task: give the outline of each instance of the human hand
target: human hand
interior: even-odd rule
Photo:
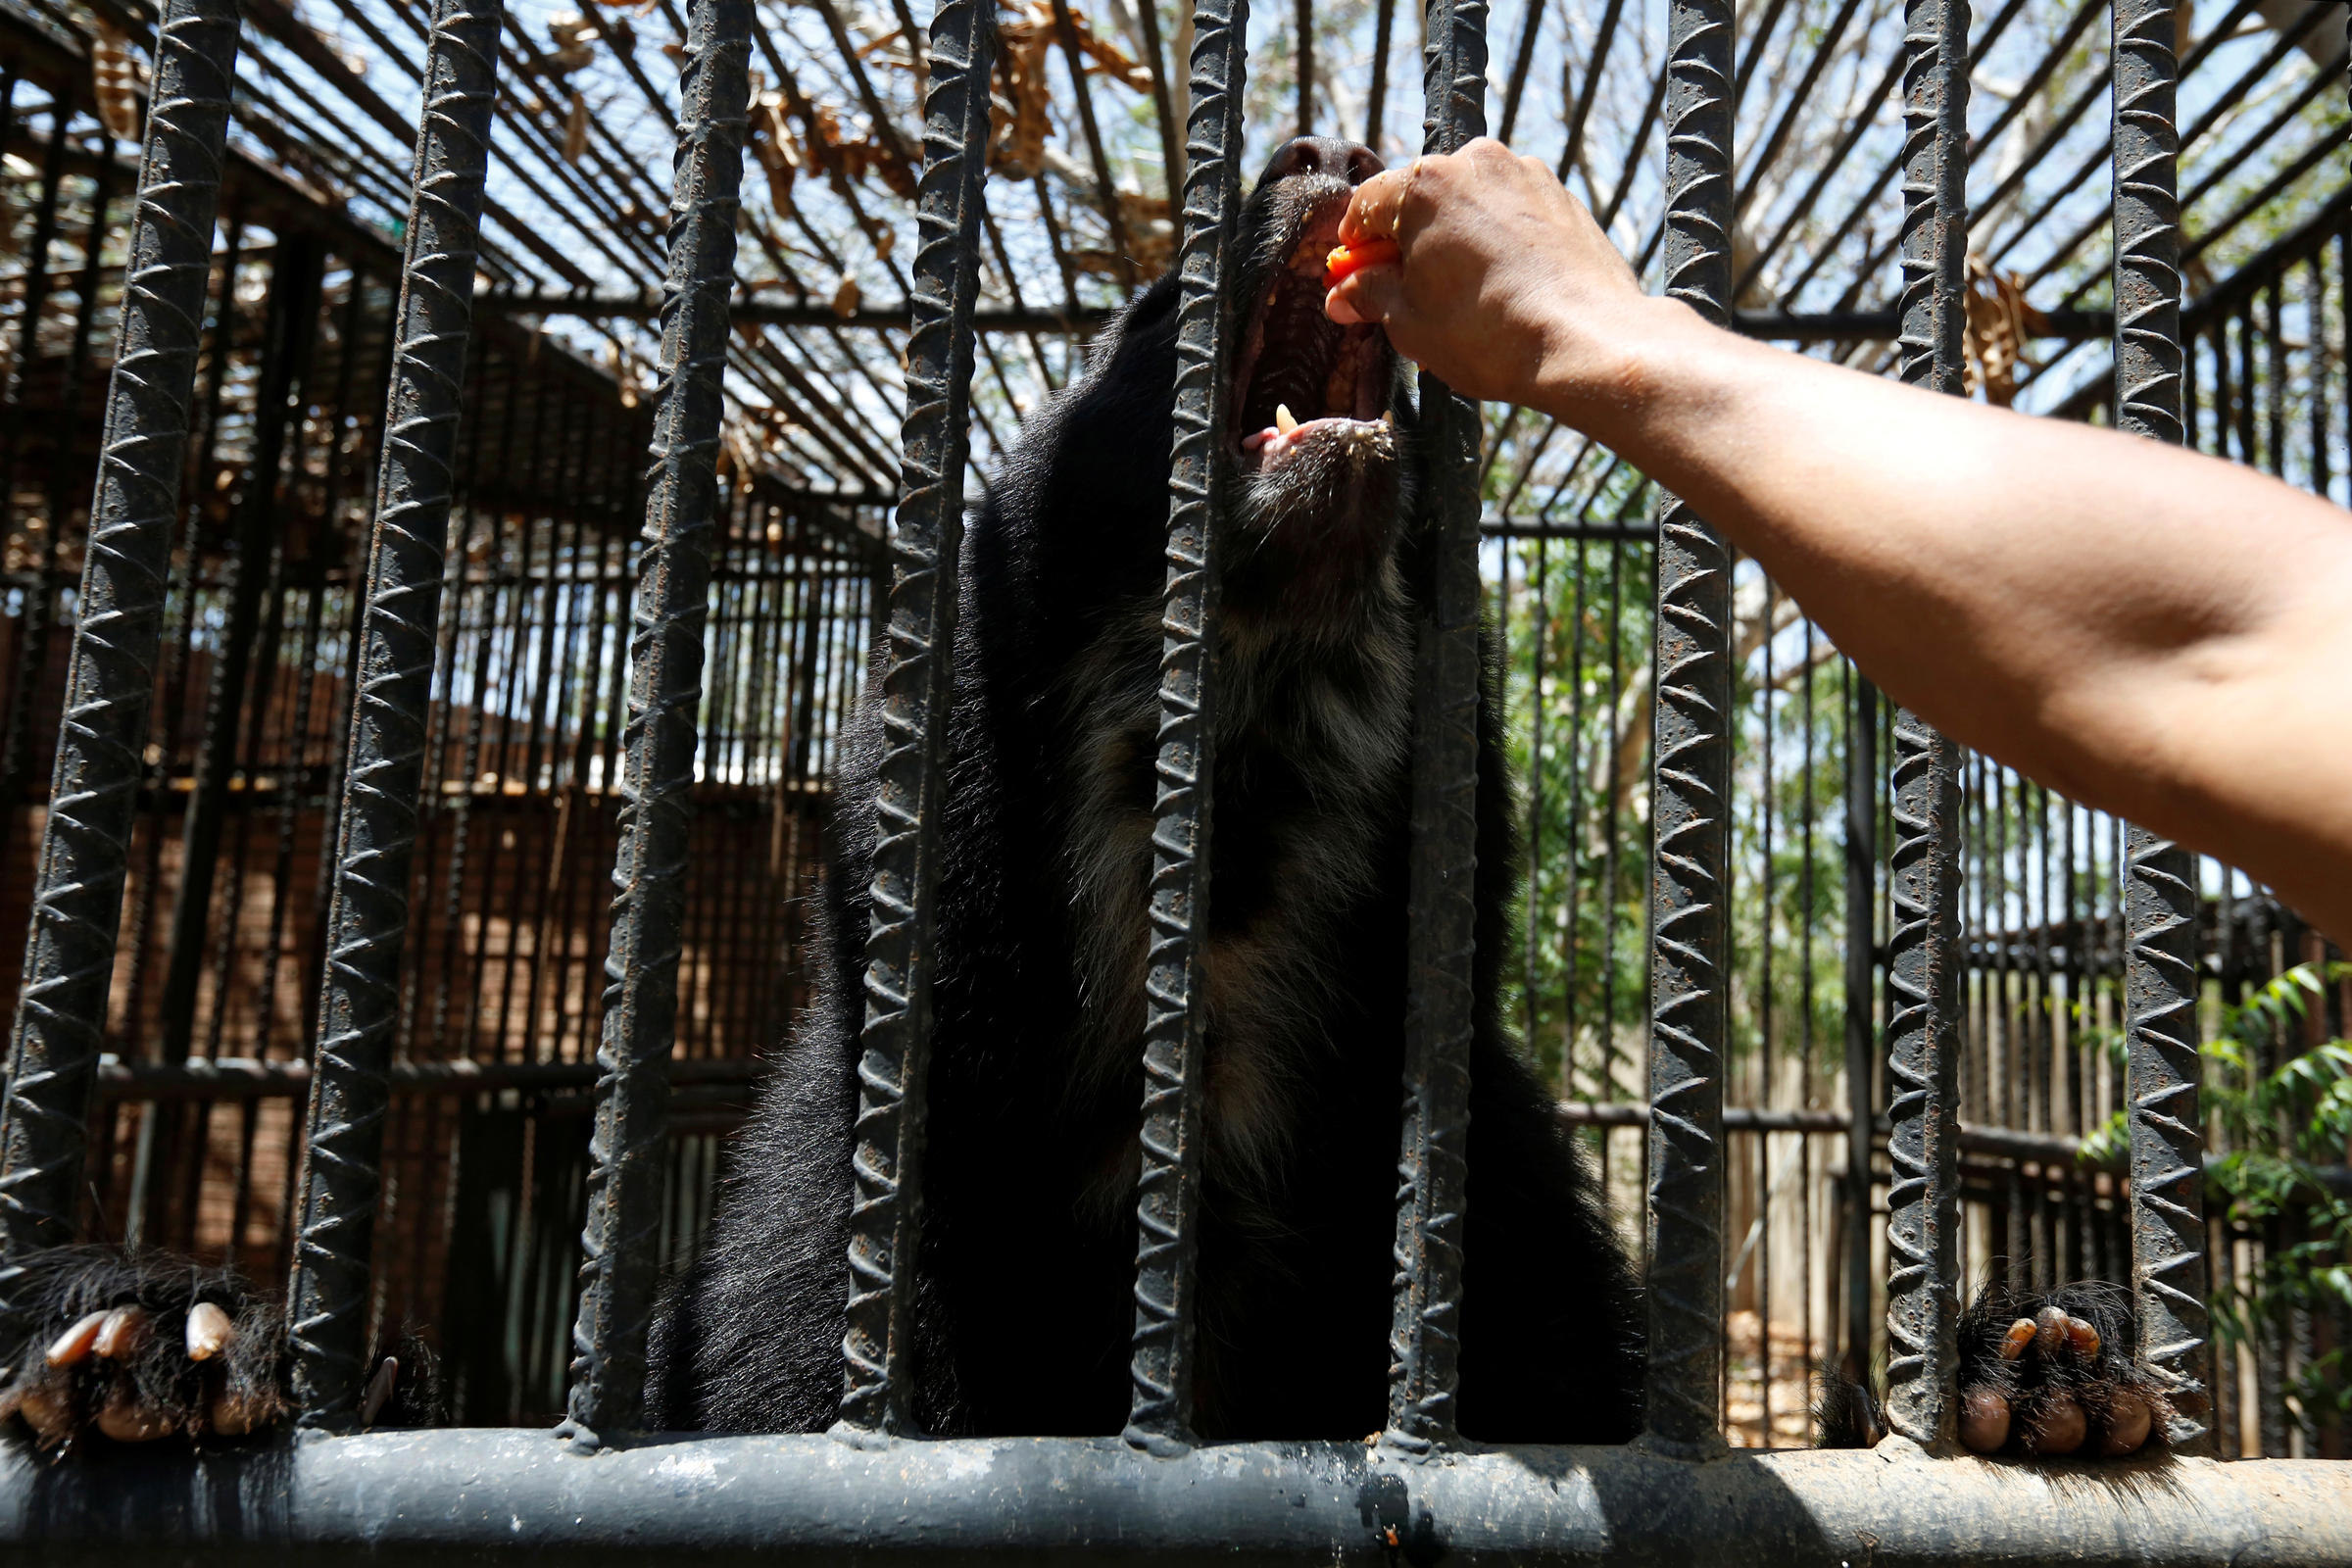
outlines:
[[[1578,409],[1618,400],[1632,366],[1632,348],[1656,326],[1659,301],[1643,294],[1635,275],[1583,206],[1539,160],[1515,156],[1497,141],[1480,137],[1453,155],[1429,156],[1373,177],[1358,188],[1339,230],[1345,245],[1388,235],[1400,247],[1399,263],[1369,267],[1347,277],[1327,294],[1326,313],[1334,321],[1381,321],[1395,346],[1467,397],[1531,404],[1575,418]]]

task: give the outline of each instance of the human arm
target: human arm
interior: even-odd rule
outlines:
[[[2113,431],[2028,416],[1920,390],[1739,338],[1672,301],[1646,296],[1584,209],[1543,166],[1485,141],[1362,186],[1342,234],[1395,233],[1403,262],[1359,272],[1332,292],[1333,315],[1383,320],[1396,348],[1471,397],[1527,404],[1590,433],[1678,494],[1767,570],[1888,694],[1953,736],[2093,807],[2121,814],[2245,869],[2341,941],[2352,941],[2352,517],[2330,504],[2245,468]]]

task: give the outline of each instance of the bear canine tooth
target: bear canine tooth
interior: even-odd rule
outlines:
[[[1275,416],[1275,423],[1278,430],[1286,435],[1296,430],[1298,426],[1298,422],[1286,404],[1278,404]]]
[[[220,1352],[228,1345],[233,1333],[233,1327],[228,1313],[216,1302],[200,1301],[189,1309],[185,1329],[186,1355],[193,1361],[204,1361]]]
[[[48,1365],[55,1367],[71,1366],[84,1359],[90,1352],[94,1342],[111,1314],[103,1310],[88,1314],[77,1321],[57,1338],[45,1350],[45,1359]]]

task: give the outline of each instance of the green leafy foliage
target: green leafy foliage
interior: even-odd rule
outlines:
[[[2311,1006],[2328,984],[2352,976],[2352,964],[2302,964],[2289,968],[2224,1014],[2222,1027],[2206,1046],[2205,1103],[2223,1152],[2208,1167],[2215,1198],[2228,1203],[2231,1220],[2271,1239],[2258,1263],[2213,1297],[2212,1311],[2217,1347],[2225,1355],[2244,1347],[2269,1352],[2299,1314],[2336,1315],[2352,1309],[2352,1194],[2325,1179],[2328,1168],[2341,1172],[2352,1141],[2352,1041],[2334,1039],[2289,1055]],[[2352,1418],[2352,1387],[2341,1344],[2290,1369],[2285,1397],[2307,1430]]]

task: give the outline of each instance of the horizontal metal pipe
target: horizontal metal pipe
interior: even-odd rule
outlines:
[[[1611,541],[1620,540],[1647,544],[1655,544],[1657,530],[1654,521],[1611,522],[1545,522],[1539,518],[1487,516],[1481,519],[1480,530],[1483,536],[1524,539],[1555,539]]]
[[[129,1061],[109,1054],[99,1059],[98,1092],[104,1098],[139,1101],[173,1099],[228,1100],[293,1097],[306,1094],[312,1077],[308,1063],[234,1057],[175,1063]],[[390,1068],[390,1085],[396,1093],[536,1091],[590,1088],[599,1076],[594,1062],[396,1061]],[[2054,1163],[2077,1162],[2082,1143],[2072,1137],[1963,1123],[1958,1140],[1965,1152]],[[1842,1133],[1850,1125],[1846,1111],[1829,1108],[1764,1108],[1725,1106],[1725,1128],[1742,1132]],[[676,1085],[747,1085],[760,1079],[767,1063],[760,1057],[678,1059],[669,1064]],[[1555,1111],[1564,1126],[1643,1126],[1649,1114],[1646,1102],[1559,1102]],[[2330,1190],[2352,1194],[2352,1167],[2327,1167],[2321,1177]],[[1887,1124],[1879,1118],[1873,1130],[1883,1138]],[[2097,1168],[2121,1168],[2120,1159]]]
[[[626,290],[584,292],[485,288],[474,296],[477,311],[602,319],[655,319],[660,316],[659,292]],[[1894,340],[1900,327],[1895,311],[1888,309],[1819,313],[1739,312],[1734,325],[1743,335],[1764,340],[1798,343],[1855,340]],[[908,320],[906,306],[878,305],[838,313],[821,300],[769,291],[733,296],[729,314],[735,321],[769,325],[906,330]],[[1083,307],[1075,311],[983,307],[974,312],[974,325],[985,331],[1093,333],[1114,313],[1110,307]],[[2034,335],[2069,340],[2106,336],[2112,328],[2112,313],[2097,311],[2046,312]]]
[[[2121,1154],[2095,1162],[2082,1159],[2082,1141],[2073,1137],[1964,1123],[1957,1136],[1957,1146],[1964,1153],[2054,1164],[2085,1164],[2088,1168],[2121,1172],[2126,1164]],[[1848,1113],[1840,1109],[1724,1107],[1725,1129],[1745,1132],[1843,1133],[1851,1125]],[[1559,1102],[1554,1110],[1563,1126],[1630,1127],[1646,1125],[1650,1107],[1639,1102]],[[2318,1180],[2332,1193],[2352,1197],[2352,1166],[2330,1166],[2318,1169]],[[1873,1118],[1873,1134],[1883,1148],[1889,1126],[1886,1117]]]
[[[257,1550],[295,1550],[303,1562],[494,1560],[820,1562],[1056,1561],[1410,1562],[1804,1563],[2073,1565],[2298,1564],[2352,1561],[2352,1466],[2317,1461],[2142,1460],[2134,1464],[2036,1467],[1968,1458],[1929,1460],[1896,1439],[1873,1451],[1737,1452],[1699,1466],[1626,1448],[1509,1448],[1408,1463],[1360,1443],[1214,1446],[1167,1459],[1138,1454],[1116,1440],[965,1440],[855,1447],[817,1436],[652,1439],[581,1456],[541,1431],[472,1430],[353,1436],[206,1454],[133,1450],[51,1467],[12,1449],[0,1455],[0,1549],[37,1552],[41,1562],[120,1564],[125,1551],[152,1551],[178,1563],[251,1563]]]
[[[98,1093],[105,1098],[144,1101],[170,1099],[229,1100],[278,1098],[307,1095],[313,1074],[308,1062],[245,1058],[194,1059],[180,1063],[130,1061],[111,1056],[101,1058]],[[544,1090],[592,1087],[600,1076],[596,1062],[443,1061],[395,1061],[389,1068],[389,1085],[396,1092]],[[747,1084],[758,1079],[765,1064],[758,1057],[677,1060],[670,1063],[669,1076],[675,1084]]]

